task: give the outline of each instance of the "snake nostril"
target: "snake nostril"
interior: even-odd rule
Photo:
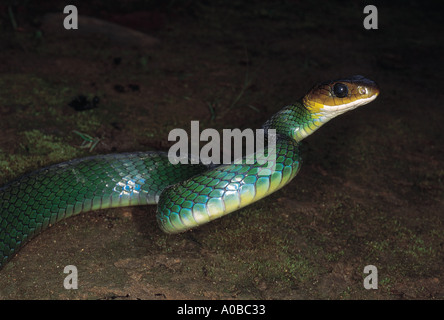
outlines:
[[[365,87],[359,86],[358,89],[358,93],[362,95],[368,94],[368,89]]]

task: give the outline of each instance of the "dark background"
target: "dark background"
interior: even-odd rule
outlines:
[[[316,82],[359,73],[379,83],[381,93],[375,102],[333,120],[304,141],[305,161],[298,176],[287,187],[244,209],[183,235],[164,235],[155,223],[155,207],[121,208],[85,214],[61,222],[32,241],[0,272],[0,298],[5,299],[320,299],[442,299],[444,295],[443,274],[444,235],[443,81],[442,7],[439,1],[246,1],[55,1],[5,1],[0,6],[0,186],[26,172],[58,162],[94,154],[144,150],[167,150],[171,143],[166,140],[172,128],[189,128],[190,120],[199,120],[202,128],[256,128],[282,107],[297,100]],[[67,4],[76,5],[80,14],[101,20],[81,23],[77,31],[61,29],[61,20],[47,13],[61,13]],[[70,291],[63,289],[63,267],[74,264],[79,269],[79,289]],[[378,290],[363,289],[364,267],[371,264],[379,268]],[[365,30],[363,8],[370,3],[378,8],[378,30]],[[105,22],[131,29],[110,28]]]

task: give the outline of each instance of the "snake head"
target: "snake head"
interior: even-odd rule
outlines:
[[[313,118],[321,119],[327,121],[343,113],[370,102],[374,100],[379,94],[379,88],[375,82],[359,75],[347,78],[329,81],[321,83],[313,87],[303,98],[303,103],[310,112]]]

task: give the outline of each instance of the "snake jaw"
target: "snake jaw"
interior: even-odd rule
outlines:
[[[328,105],[324,105],[323,107],[316,116],[319,118],[324,118],[325,120],[329,120],[348,111],[355,109],[360,106],[367,104],[376,99],[377,95],[378,94],[376,94],[366,98],[361,98],[357,100],[351,102],[338,105],[334,105],[332,106]]]

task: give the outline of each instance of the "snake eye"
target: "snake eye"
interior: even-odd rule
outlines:
[[[348,94],[348,88],[345,84],[341,83],[336,83],[333,88],[333,92],[335,96],[339,98],[343,98],[347,96]]]

